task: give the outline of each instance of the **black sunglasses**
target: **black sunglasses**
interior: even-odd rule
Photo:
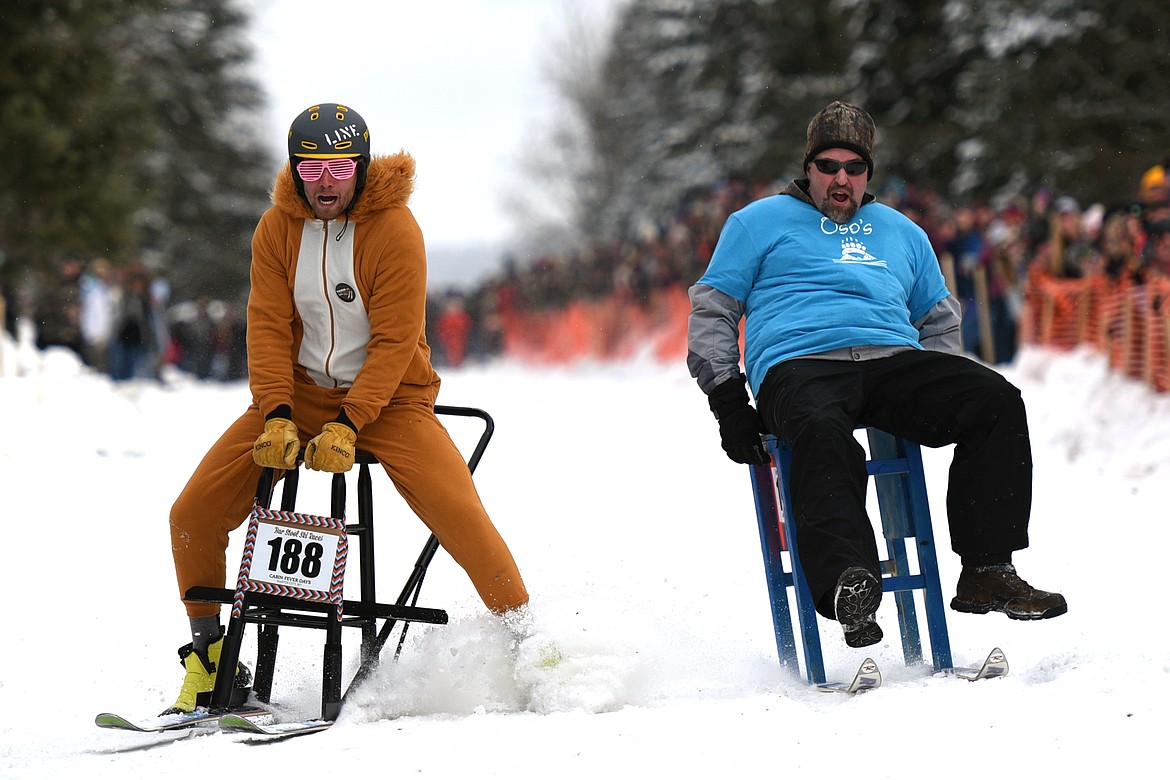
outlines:
[[[868,165],[865,161],[859,160],[855,160],[843,163],[835,160],[821,158],[817,158],[812,161],[819,172],[826,175],[836,175],[843,167],[848,176],[858,176],[868,171]]]

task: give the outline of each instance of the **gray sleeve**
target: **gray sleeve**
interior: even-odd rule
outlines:
[[[728,379],[740,376],[739,325],[745,311],[745,304],[706,284],[696,284],[689,289],[689,296],[692,309],[689,317],[687,334],[688,350],[687,363],[691,374],[705,394],[709,394],[714,387]]]
[[[925,349],[956,354],[962,354],[961,331],[961,307],[956,298],[952,295],[939,302],[921,318],[912,324],[919,332],[919,342]]]

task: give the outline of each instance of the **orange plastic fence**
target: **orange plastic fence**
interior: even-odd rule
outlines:
[[[1103,337],[1102,324],[1105,320],[1103,313],[1108,295],[1107,282],[1098,277],[1082,279],[1056,279],[1041,271],[1030,275],[1026,289],[1023,337],[1026,342],[1040,344],[1057,349],[1069,349],[1084,344],[1101,345]]]
[[[674,287],[654,292],[647,301],[641,302],[613,296],[592,301],[574,301],[561,310],[528,313],[512,316],[504,322],[504,350],[507,355],[531,362],[557,364],[589,359],[600,360],[622,359],[645,353],[660,361],[682,360],[686,353],[686,326],[690,307],[685,288]]]
[[[1030,276],[1026,290],[1024,311],[1020,323],[1020,342],[1056,349],[1068,349],[1085,344],[1106,353],[1112,369],[1144,382],[1158,392],[1170,391],[1170,279],[1155,275],[1140,285],[1128,279],[1117,281],[1098,275],[1082,279],[1056,279],[1040,271]]]
[[[1020,342],[1064,350],[1086,345],[1106,353],[1113,369],[1145,382],[1160,393],[1170,391],[1170,278],[1156,275],[1142,284],[1097,275],[1081,279],[1058,279],[1040,271],[1029,276],[1019,328]],[[583,360],[615,360],[644,354],[662,362],[685,360],[687,318],[691,309],[685,288],[678,286],[654,292],[646,302],[612,296],[593,301],[577,301],[560,310],[514,314],[504,320],[504,354],[534,363],[563,364]]]
[[[1162,277],[1150,281],[1148,293],[1149,304],[1147,308],[1146,371],[1144,377],[1149,385],[1159,392],[1170,392],[1170,279]]]

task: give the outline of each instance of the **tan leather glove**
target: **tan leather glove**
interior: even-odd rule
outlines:
[[[285,470],[296,469],[300,446],[298,432],[294,423],[290,420],[282,418],[274,418],[267,421],[263,432],[254,444],[253,453],[254,460],[259,466]]]
[[[354,464],[356,433],[351,427],[339,422],[331,422],[324,425],[322,433],[312,439],[306,446],[304,461],[308,469],[336,473],[345,472],[351,469]]]

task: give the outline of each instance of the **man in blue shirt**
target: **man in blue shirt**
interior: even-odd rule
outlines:
[[[1064,596],[1032,588],[1014,571],[1012,552],[1028,546],[1032,464],[1025,408],[1018,390],[995,371],[960,354],[960,307],[946,286],[936,257],[922,229],[866,192],[873,170],[874,122],[862,109],[837,100],[817,114],[808,125],[804,170],[808,178],[795,180],[781,193],[752,203],[728,218],[705,274],[690,290],[692,309],[688,330],[688,364],[718,421],[723,448],[736,463],[768,463],[760,436],[766,430],[786,442],[793,451],[791,482],[801,561],[819,613],[842,623],[847,644],[856,648],[874,644],[883,636],[874,616],[881,598],[879,554],[865,507],[867,479],[864,451],[852,434],[858,426],[871,426],[930,447],[956,444],[946,501],[952,546],[964,563],[951,608],[970,613],[1003,612],[1014,619],[1047,619],[1067,612]],[[759,412],[752,408],[740,368],[739,323],[744,320],[744,366]]]

